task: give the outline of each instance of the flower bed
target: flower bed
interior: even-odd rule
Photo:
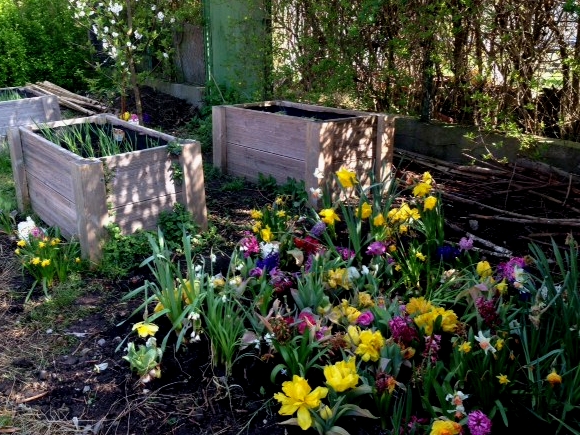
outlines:
[[[227,173],[258,182],[260,174],[273,177],[280,183],[286,182],[288,177],[305,181],[306,185],[315,184],[314,169],[318,168],[323,177],[331,181],[333,172],[343,166],[364,175],[363,183],[367,183],[366,174],[373,172],[376,180],[382,180],[390,173],[393,148],[393,120],[385,115],[280,101],[220,106],[213,106],[213,151],[214,165]]]
[[[6,136],[8,128],[15,126],[26,125],[60,120],[61,116],[57,96],[42,96],[29,88],[23,87],[19,88],[4,88],[0,89],[0,138]]]
[[[178,144],[174,137],[123,121],[109,115],[93,116],[39,126],[20,127],[9,131],[9,143],[20,211],[30,208],[48,224],[59,227],[65,237],[75,236],[79,238],[83,255],[97,261],[100,256],[100,243],[107,224],[116,224],[124,234],[130,234],[139,229],[155,229],[159,212],[170,209],[178,202],[183,204],[202,228],[207,226],[204,185],[200,147],[199,143],[190,141]],[[116,131],[124,136],[123,141],[131,141],[133,151],[112,155],[104,155],[102,150],[84,158],[45,138],[52,137],[54,141],[65,136],[68,130],[81,124],[90,124],[102,135],[112,135]],[[94,151],[96,146],[85,144],[85,151]]]
[[[345,434],[344,427],[368,428],[367,433],[489,434],[503,432],[522,420],[550,433],[578,425],[580,418],[576,405],[580,391],[579,349],[577,328],[580,312],[578,245],[570,236],[564,251],[553,245],[555,262],[549,261],[543,251],[532,244],[530,257],[512,258],[493,265],[474,250],[474,241],[465,237],[453,243],[445,241],[441,203],[436,183],[429,173],[405,180],[388,194],[379,186],[363,189],[354,173],[343,168],[335,174],[343,195],[325,195],[321,198],[344,197],[348,201],[322,199],[322,209],[293,210],[293,201],[282,197],[266,208],[252,211],[253,226],[239,243],[229,268],[221,274],[207,273],[188,254],[189,240],[183,240],[187,272],[182,274],[170,264],[162,243],[152,243],[153,253],[149,263],[156,280],[132,292],[128,296],[150,295],[145,303],[155,307],[148,318],[133,327],[140,337],[132,339],[126,359],[146,383],[163,373],[163,356],[169,335],[177,334],[177,346],[195,346],[203,335],[211,342],[212,364],[228,377],[236,364],[242,364],[244,354],[270,362],[270,380],[259,379],[260,385],[274,385],[273,402],[284,423],[326,434]],[[171,331],[157,329],[159,317],[169,317]],[[166,334],[160,345],[150,336]]]

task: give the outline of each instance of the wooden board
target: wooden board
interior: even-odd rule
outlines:
[[[25,98],[18,100],[4,101],[0,102],[0,137],[6,136],[8,127],[21,126],[60,120],[61,115],[57,97],[53,96],[45,96],[41,97]],[[0,89],[0,91],[8,89],[21,89],[19,88],[8,88],[4,89]]]
[[[157,225],[159,214],[162,211],[171,211],[174,205],[179,199],[178,195],[174,194],[171,195],[161,196],[144,201],[130,203],[110,210],[111,221],[119,226],[123,234],[131,234],[140,229],[155,230]]]

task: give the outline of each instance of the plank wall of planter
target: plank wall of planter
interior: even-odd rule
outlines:
[[[0,139],[6,136],[8,128],[15,126],[27,125],[61,120],[61,114],[57,96],[44,96],[26,87],[0,88],[0,94],[7,92],[16,92],[22,97],[21,99],[5,101],[0,101]]]
[[[306,188],[317,186],[320,181],[313,175],[316,168],[322,171],[328,180],[332,180],[332,173],[344,166],[355,171],[363,184],[368,183],[368,173],[373,172],[377,180],[386,180],[391,171],[393,148],[393,119],[386,115],[324,107],[283,101],[270,101],[261,103],[213,106],[213,164],[225,173],[246,178],[257,182],[260,174],[273,177],[280,183],[287,182],[288,177],[305,181]]]
[[[177,202],[184,205],[202,229],[207,229],[207,218],[200,142],[192,141],[180,142],[181,154],[176,156],[170,154],[166,145],[100,158],[83,158],[47,140],[39,133],[37,125],[9,129],[8,137],[19,208],[22,212],[31,208],[47,225],[58,226],[65,237],[78,237],[84,257],[98,262],[102,253],[102,241],[106,234],[105,225],[112,223],[118,225],[123,234],[131,234],[139,229],[152,230],[156,228],[159,213],[165,210],[171,211]],[[51,129],[79,123],[109,124],[135,134],[157,139],[166,144],[177,140],[172,136],[120,120],[110,115],[98,115],[89,117],[46,124]],[[177,162],[183,171],[183,180],[173,182],[171,166]]]

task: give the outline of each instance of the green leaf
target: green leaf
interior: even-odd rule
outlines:
[[[495,402],[496,405],[502,417],[504,423],[507,428],[508,426],[508,421],[506,411],[503,405],[499,399],[495,400]]]
[[[328,435],[350,435],[348,431],[347,431],[343,428],[339,426],[333,426],[333,427],[326,431],[325,434]]]
[[[373,415],[366,409],[360,408],[359,406],[350,404],[344,406],[349,408],[348,409],[343,415],[350,416],[362,417],[375,419],[379,417],[377,417]]]

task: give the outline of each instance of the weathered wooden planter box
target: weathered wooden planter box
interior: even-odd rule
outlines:
[[[367,174],[373,171],[377,180],[383,180],[390,174],[393,154],[393,120],[385,115],[280,101],[271,101],[251,104],[213,106],[213,155],[214,165],[226,173],[257,181],[260,174],[273,176],[280,183],[286,182],[288,177],[305,181],[306,187],[318,186],[318,180],[313,174],[317,167],[330,179],[332,173],[343,165],[356,172],[362,183],[368,182]]]
[[[174,137],[138,125],[127,123],[109,115],[95,116],[46,124],[51,130],[62,131],[72,124],[90,123],[112,129],[121,129],[138,144],[137,150],[107,157],[83,158],[44,138],[38,125],[12,128],[7,132],[20,211],[32,209],[43,221],[52,226],[58,226],[65,237],[75,236],[79,238],[83,256],[95,261],[100,259],[102,248],[101,244],[106,232],[104,226],[110,223],[118,225],[124,234],[130,234],[139,229],[155,229],[159,213],[164,210],[171,210],[177,202],[183,204],[191,213],[202,229],[207,228],[207,217],[200,143],[193,141],[179,143],[182,152],[178,156],[169,152],[168,143],[177,143]],[[154,139],[159,146],[143,149],[143,139]],[[182,177],[176,177],[175,167],[182,170]]]
[[[36,123],[41,123],[61,120],[61,114],[58,101],[57,96],[43,96],[29,88],[24,87],[0,88],[0,139],[6,136],[7,129],[14,126],[28,125]],[[9,93],[15,93],[19,95],[21,99],[3,101]]]

